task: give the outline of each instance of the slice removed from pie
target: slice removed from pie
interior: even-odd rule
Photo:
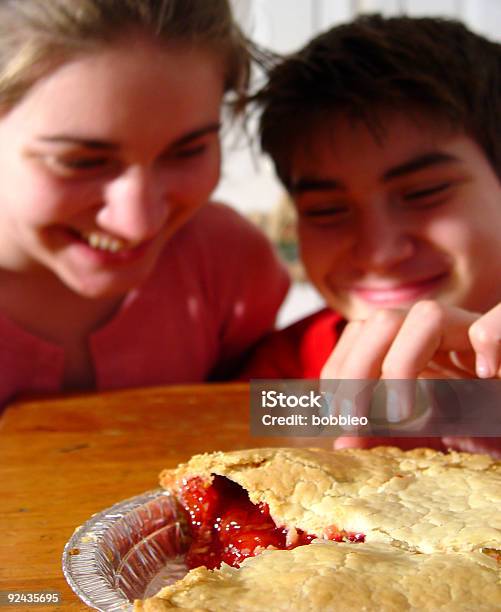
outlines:
[[[160,591],[157,596],[136,604],[136,610],[285,610],[501,610],[501,464],[486,456],[457,453],[442,454],[425,448],[406,452],[389,446],[369,450],[265,449],[198,455],[176,469],[161,473],[161,484],[176,494],[188,513],[193,539],[186,561],[192,569],[182,581]]]

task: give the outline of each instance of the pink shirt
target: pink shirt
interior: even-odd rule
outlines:
[[[237,366],[240,359],[251,346],[273,327],[275,316],[288,288],[288,278],[283,268],[278,262],[271,246],[258,230],[232,209],[219,204],[208,204],[172,238],[166,246],[151,277],[140,287],[130,292],[115,317],[91,335],[89,339],[95,370],[96,387],[101,390],[127,387],[177,383],[197,382],[228,376]],[[0,313],[0,406],[22,392],[56,392],[62,389],[65,356],[63,349],[27,332]]]

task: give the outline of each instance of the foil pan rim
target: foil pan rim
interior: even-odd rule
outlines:
[[[106,575],[98,557],[103,554],[99,549],[107,532],[121,520],[126,520],[127,516],[155,501],[164,498],[166,502],[175,503],[173,495],[164,489],[154,489],[119,502],[105,509],[94,514],[84,523],[76,529],[64,547],[62,558],[62,570],[65,578],[74,593],[88,606],[102,612],[129,612],[133,609],[132,604],[125,594]]]

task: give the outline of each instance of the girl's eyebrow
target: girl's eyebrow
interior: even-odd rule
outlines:
[[[45,136],[41,136],[37,138],[38,141],[59,144],[67,144],[84,148],[103,150],[114,150],[119,148],[118,144],[111,141],[106,141],[94,139],[84,138],[76,136],[61,134],[54,134],[56,135]]]
[[[63,134],[43,135],[37,138],[38,141],[59,144],[66,144],[94,150],[116,150],[120,148],[119,144],[113,141],[108,141],[91,138],[82,137],[61,133]],[[181,136],[170,145],[174,147],[182,146],[207,134],[220,132],[221,122],[214,122],[196,129]]]

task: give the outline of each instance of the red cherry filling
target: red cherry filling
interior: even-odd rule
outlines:
[[[359,543],[365,541],[365,535],[360,533],[355,533],[337,529],[335,526],[328,526],[324,531],[324,538],[338,542],[349,541]]]
[[[501,550],[488,548],[484,548],[483,550],[484,554],[486,554],[491,557],[496,561],[501,564]]]
[[[291,549],[301,545],[308,544],[317,537],[295,528],[289,532],[285,527],[277,527],[270,515],[267,504],[254,505],[250,502],[247,492],[237,484],[224,477],[215,476],[210,484],[197,477],[186,481],[180,491],[180,501],[188,515],[188,521],[191,527],[192,542],[186,557],[187,567],[192,568],[204,565],[209,569],[219,567],[222,561],[237,568],[245,558],[254,556],[268,547],[279,549]],[[329,527],[325,531],[325,538],[337,541],[363,542],[366,537],[361,534],[355,534]]]

